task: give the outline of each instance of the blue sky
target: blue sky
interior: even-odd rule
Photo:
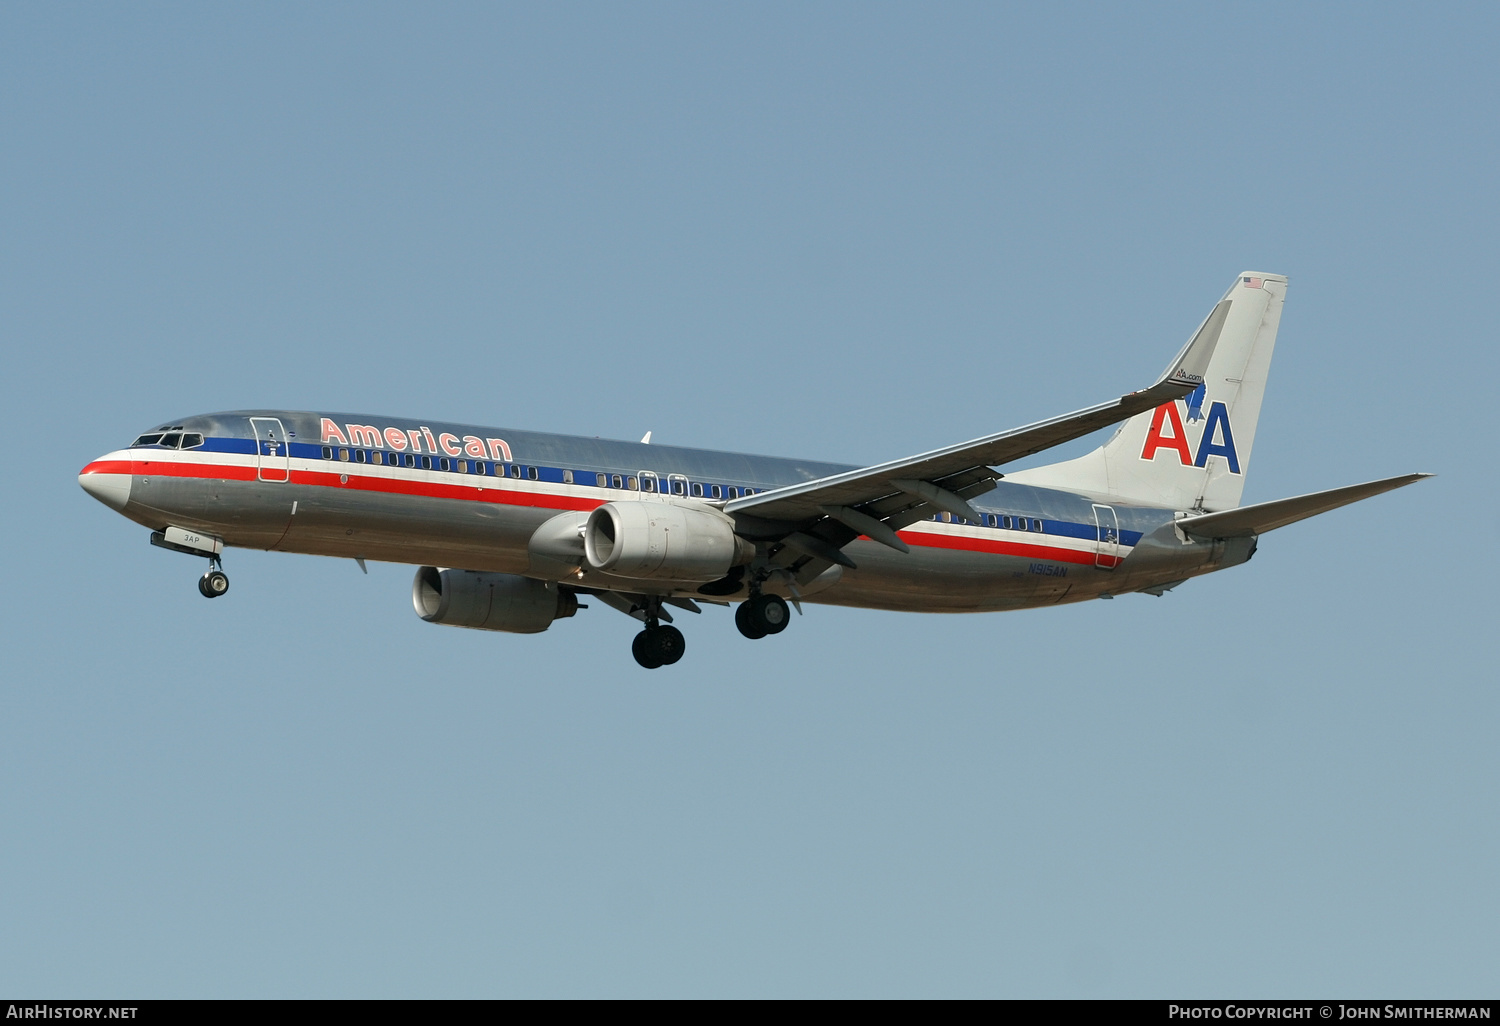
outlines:
[[[0,714],[0,991],[47,996],[991,995],[996,996],[1473,996],[1500,986],[1494,594],[1500,516],[1493,461],[1497,13],[1488,5],[524,5],[9,5],[0,10],[0,384],[16,441],[7,460]],[[1289,274],[1292,280],[1245,498],[1252,502],[1421,469],[1439,478],[1266,536],[1254,562],[1168,594],[993,616],[916,616],[812,607],[779,638],[748,643],[719,609],[694,619],[681,665],[649,675],[629,661],[632,621],[599,606],[532,638],[424,625],[409,607],[410,568],[231,550],[231,595],[203,602],[194,561],[168,553],[76,487],[77,468],[167,417],[246,406],[365,411],[865,463],[896,457],[1093,403],[1148,383],[1241,269]]]

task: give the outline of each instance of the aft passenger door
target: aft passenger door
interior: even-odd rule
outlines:
[[[275,418],[249,418],[256,439],[258,478],[263,481],[281,483],[289,481],[289,448],[281,422]]]
[[[1092,506],[1096,524],[1097,536],[1096,567],[1112,570],[1118,563],[1119,539],[1118,521],[1115,510],[1110,506],[1097,504]]]

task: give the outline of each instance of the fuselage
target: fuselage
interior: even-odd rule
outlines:
[[[852,470],[847,465],[388,417],[284,411],[243,411],[179,418],[92,462],[79,475],[85,489],[129,518],[156,531],[171,527],[213,535],[227,546],[495,572],[566,581],[579,587],[689,596],[699,591],[692,583],[622,581],[597,572],[562,573],[530,547],[538,528],[563,512],[588,512],[610,501],[683,502],[719,507],[731,499]],[[1073,492],[1003,482],[974,502],[978,523],[943,512],[901,529],[908,554],[862,538],[845,548],[857,569],[834,566],[798,591],[807,601],[907,611],[970,612],[1024,608],[1157,588],[1249,557],[1172,533],[1174,510],[1124,505]]]

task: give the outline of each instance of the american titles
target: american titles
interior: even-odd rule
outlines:
[[[499,438],[482,438],[472,435],[458,436],[448,432],[435,435],[429,427],[423,426],[416,429],[407,429],[348,423],[342,428],[329,418],[321,418],[321,440],[323,444],[336,444],[361,448],[374,448],[448,455],[454,457],[465,455],[475,459],[508,462],[513,458],[508,442]]]

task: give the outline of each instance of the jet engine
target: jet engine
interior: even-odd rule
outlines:
[[[423,566],[418,569],[414,579],[412,597],[416,614],[428,622],[471,628],[519,633],[538,633],[547,629],[555,619],[573,616],[578,608],[576,594],[560,588],[557,584],[506,573],[490,573]]]
[[[585,557],[589,568],[623,578],[707,582],[721,579],[732,566],[750,563],[756,553],[752,544],[736,536],[732,519],[712,507],[644,500],[605,503],[590,514],[584,532]]]

